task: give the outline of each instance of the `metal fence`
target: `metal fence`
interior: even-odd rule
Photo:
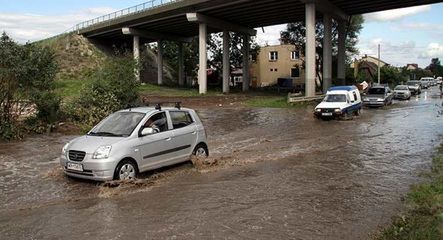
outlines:
[[[180,1],[184,0],[150,0],[150,1],[134,6],[117,11],[109,14],[105,15],[77,24],[72,28],[66,31],[67,32],[78,31],[92,26],[98,24],[116,19],[144,11],[149,10]]]

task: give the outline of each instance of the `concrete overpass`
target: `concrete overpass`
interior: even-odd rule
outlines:
[[[179,85],[184,83],[182,42],[189,42],[192,37],[199,36],[199,68],[198,77],[200,94],[205,94],[207,90],[207,79],[206,75],[207,61],[206,37],[208,33],[223,32],[223,53],[229,53],[229,31],[240,33],[244,35],[243,58],[245,69],[243,77],[243,90],[248,91],[250,83],[248,67],[249,57],[249,37],[256,34],[254,28],[300,21],[306,21],[305,78],[306,96],[315,96],[315,21],[322,20],[325,28],[323,60],[323,69],[324,89],[330,88],[332,75],[332,46],[331,39],[332,31],[331,26],[332,19],[338,22],[338,62],[337,77],[341,84],[345,84],[345,43],[346,25],[352,15],[442,2],[443,0],[356,0],[350,1],[342,0],[197,0],[152,0],[142,4],[78,24],[74,27],[76,32],[86,37],[106,41],[133,41],[134,57],[138,59],[140,41],[147,42],[160,42],[166,40],[179,42]],[[224,54],[223,63],[223,93],[229,93],[229,54]],[[159,69],[163,69],[162,52],[159,47],[158,56]],[[163,74],[160,70],[158,76],[158,84],[162,84]]]

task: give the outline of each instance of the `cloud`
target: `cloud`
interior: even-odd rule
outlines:
[[[422,66],[426,63],[425,59],[418,59],[424,50],[417,46],[415,41],[411,41],[393,42],[379,38],[375,38],[368,40],[362,40],[358,45],[359,50],[361,55],[366,55],[377,57],[378,53],[378,44],[380,44],[381,52],[381,59],[386,62],[394,66],[403,66],[409,63],[417,63]]]
[[[0,12],[0,31],[4,31],[14,39],[19,42],[23,43],[29,41],[34,41],[50,37],[64,32],[68,30],[78,23],[115,11],[116,10],[108,7],[101,7],[97,8],[90,8],[81,10],[64,15],[44,15],[26,14],[8,13]]]
[[[438,58],[442,59],[443,57],[443,44],[435,43],[429,43],[425,51],[419,55],[419,58],[424,59]]]
[[[407,16],[415,15],[422,12],[426,12],[431,10],[431,6],[429,5],[425,5],[421,6],[412,7],[397,9],[378,12],[366,14],[364,16],[365,21],[368,22],[378,22],[391,21],[395,21],[403,18]]]
[[[258,44],[262,46],[269,45],[277,45],[281,42],[279,41],[280,37],[280,32],[284,30],[286,28],[286,24],[280,24],[282,25],[277,25],[266,27],[264,27],[264,33],[262,29],[263,28],[257,28],[257,40]]]

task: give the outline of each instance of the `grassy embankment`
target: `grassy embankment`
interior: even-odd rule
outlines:
[[[443,144],[442,144],[432,162],[432,169],[426,175],[427,181],[413,186],[407,195],[405,201],[406,211],[403,215],[395,217],[391,226],[384,230],[378,239],[424,239],[428,240],[435,239],[443,239]]]
[[[266,91],[252,91],[246,95],[240,92],[235,91],[230,95],[243,95],[247,96],[245,102],[246,106],[255,107],[280,108],[287,108],[298,107],[304,104],[291,104],[287,103],[287,99],[285,94],[277,94],[276,92]],[[201,97],[201,96],[196,88],[181,88],[165,86],[160,86],[152,84],[146,84],[139,87],[139,92],[141,95],[145,95],[165,97],[180,97],[184,98],[189,97]],[[56,80],[56,86],[57,92],[61,95],[63,99],[71,99],[78,96],[80,90],[84,84],[87,84],[87,80],[68,79]],[[212,89],[204,96],[207,97],[222,96],[219,89]]]

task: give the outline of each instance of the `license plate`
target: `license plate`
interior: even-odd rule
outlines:
[[[322,113],[322,116],[332,116],[332,113]]]
[[[75,163],[67,163],[67,168],[68,170],[83,171],[83,166],[81,164]]]

